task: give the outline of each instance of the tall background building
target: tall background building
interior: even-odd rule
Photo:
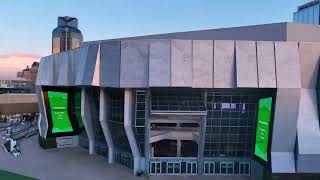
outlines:
[[[293,15],[293,22],[307,24],[314,24],[319,25],[319,21],[320,15],[319,10],[320,12],[320,2],[319,0],[315,0],[299,6],[298,6],[297,10]]]
[[[58,25],[52,32],[52,52],[53,54],[68,50],[80,47],[81,44],[83,40],[83,37],[81,32],[78,28],[78,19],[71,17],[65,16],[63,17],[58,17]]]

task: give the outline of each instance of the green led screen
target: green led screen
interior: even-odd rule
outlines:
[[[48,97],[49,101],[50,109],[52,120],[53,127],[52,129],[52,133],[56,133],[73,132],[73,130],[68,114],[68,93],[62,92],[58,92],[48,91]]]
[[[269,132],[271,115],[272,101],[272,97],[268,97],[270,98],[259,99],[258,116],[256,132],[255,150],[254,154],[259,157],[264,161],[268,161],[268,150]]]

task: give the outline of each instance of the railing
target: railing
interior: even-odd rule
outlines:
[[[175,158],[171,157],[160,157],[158,158],[151,158],[149,162],[149,174],[152,175],[197,175],[198,173],[198,167],[197,158],[189,158],[179,157]]]
[[[117,150],[116,149],[115,156],[115,161],[116,163],[129,168],[129,169],[133,169],[133,156],[131,154]]]
[[[227,160],[229,159],[222,159],[218,158],[216,159],[205,159],[204,162],[203,169],[204,175],[250,175],[251,171],[250,169],[251,167],[250,160],[248,159],[233,159]]]

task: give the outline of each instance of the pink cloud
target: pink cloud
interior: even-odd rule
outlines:
[[[11,53],[4,54],[0,54],[0,77],[5,75],[3,74],[16,74],[17,71],[21,71],[23,69],[27,67],[25,66],[31,66],[31,64],[35,61],[37,61],[38,62],[41,56],[38,54],[33,53],[29,52],[9,52]]]

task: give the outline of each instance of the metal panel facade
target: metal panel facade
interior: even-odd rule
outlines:
[[[236,67],[237,87],[253,87],[257,88],[258,86],[257,71],[256,48],[256,43],[253,41],[236,41]]]
[[[169,87],[171,84],[171,71],[170,73],[171,67],[171,41],[169,40],[151,40],[150,42],[149,73],[149,86],[152,87]]]
[[[171,43],[171,86],[176,87],[192,87],[192,41],[190,40],[172,40]]]
[[[121,44],[121,63],[120,82],[120,86],[123,87],[147,87],[149,83],[148,75],[149,73],[149,41],[141,40],[128,40],[126,41],[122,41]]]
[[[213,88],[213,41],[197,40],[193,40],[193,69],[193,76],[192,81],[193,79],[192,87],[197,88]]]
[[[234,41],[222,41],[218,40],[220,41],[214,41],[214,72],[213,74],[214,82],[213,84],[214,88],[234,88],[235,86],[235,52]]]

